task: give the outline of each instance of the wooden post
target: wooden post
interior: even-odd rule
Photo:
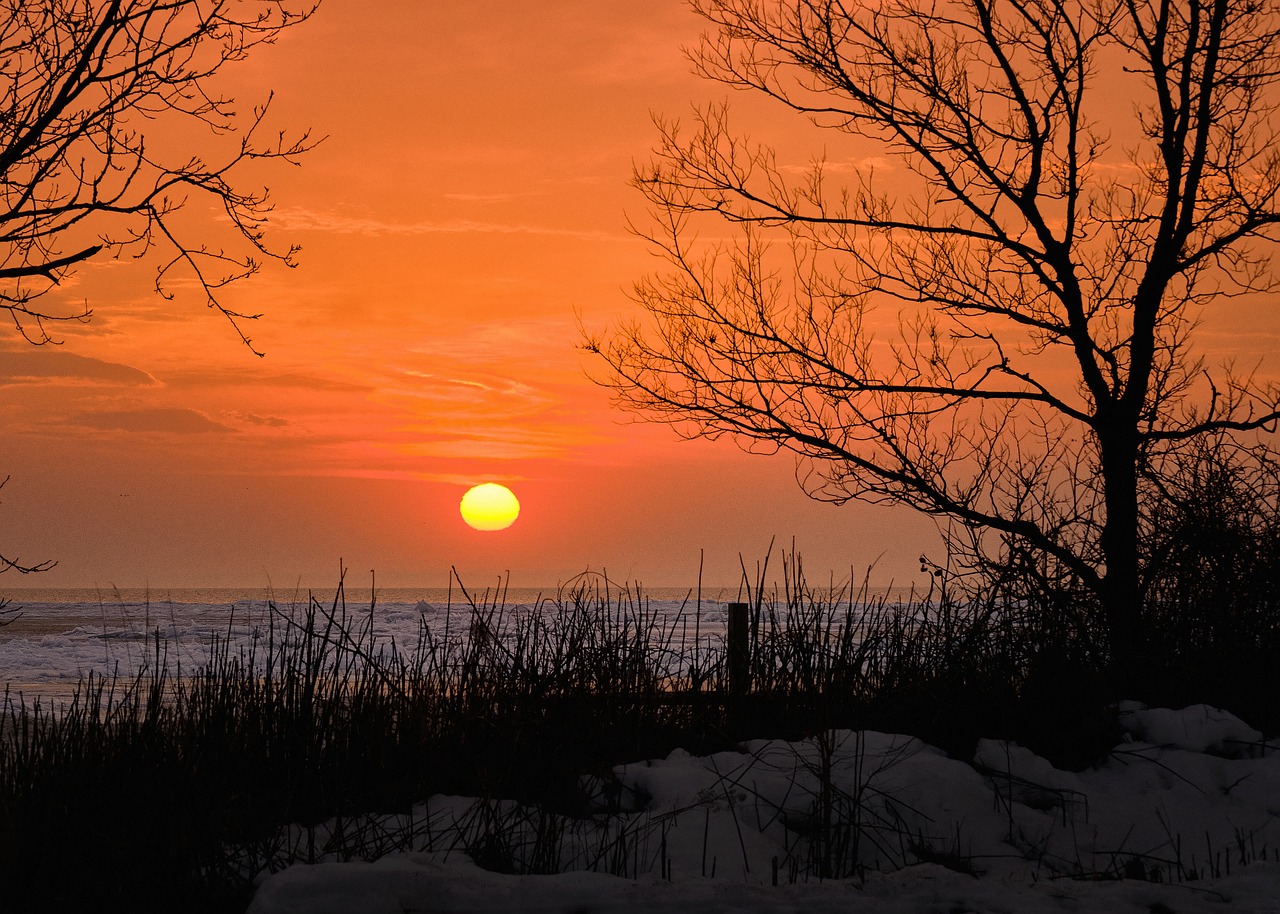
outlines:
[[[728,674],[730,693],[735,697],[743,695],[750,691],[750,661],[748,603],[730,603],[726,605],[728,611],[727,652]]]

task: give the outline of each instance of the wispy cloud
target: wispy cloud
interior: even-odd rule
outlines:
[[[580,445],[593,443],[596,436],[589,428],[569,422],[539,425],[518,422],[453,417],[432,425],[424,424],[400,429],[395,436],[374,446],[398,460],[409,458],[409,463],[425,471],[431,471],[438,468],[420,464],[421,458],[476,461],[501,461],[543,459],[560,460]]]
[[[578,333],[571,314],[557,313],[537,318],[510,319],[489,323],[473,323],[450,328],[425,343],[414,344],[405,350],[407,354],[436,362],[441,359],[454,360],[473,366],[480,362],[508,365],[516,353],[527,359],[569,358]]]
[[[123,364],[111,362],[50,348],[0,350],[0,385],[54,383],[99,384],[125,386],[150,386],[158,383],[150,374]]]
[[[265,373],[254,371],[247,371],[235,366],[198,366],[188,369],[170,369],[163,372],[165,386],[176,389],[187,388],[205,389],[216,386],[291,389],[336,393],[367,394],[375,387],[367,382],[353,381],[337,377],[324,376],[318,373],[287,372]]]
[[[612,233],[598,230],[566,228],[528,223],[508,223],[466,219],[444,220],[399,221],[298,208],[276,210],[271,217],[272,227],[287,231],[311,231],[368,236],[397,235],[468,234],[518,234],[606,241],[631,240],[624,232]]]
[[[560,458],[564,452],[564,446],[558,442],[526,440],[513,436],[464,435],[399,446],[394,449],[399,454],[416,458],[464,459],[474,461],[503,460],[526,460],[542,458]]]
[[[535,386],[512,378],[495,376],[475,377],[454,377],[408,369],[401,373],[411,381],[396,392],[404,395],[425,398],[435,401],[461,399],[468,401],[486,401],[504,404],[508,410],[517,402],[529,405],[540,405],[548,402],[548,397]]]
[[[779,166],[779,171],[790,174],[803,175],[810,174],[816,165],[820,165],[822,172],[828,175],[863,175],[873,173],[882,173],[895,170],[900,165],[896,160],[883,156],[869,156],[854,159],[810,161],[804,164],[784,164]]]
[[[255,426],[273,428],[281,428],[290,425],[289,421],[283,418],[275,416],[264,416],[242,411],[235,411],[228,414],[228,417],[236,421]]]
[[[456,192],[442,194],[444,199],[467,203],[490,204],[511,201],[511,200],[545,195],[545,192],[529,192],[500,192],[478,193]]]
[[[70,425],[107,431],[124,431],[134,433],[196,434],[233,431],[229,427],[210,419],[203,414],[191,409],[158,407],[137,409],[79,413],[67,420]]]

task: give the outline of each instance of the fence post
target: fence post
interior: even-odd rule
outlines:
[[[750,663],[748,603],[727,603],[728,617],[728,673],[730,694],[738,698],[750,691]]]

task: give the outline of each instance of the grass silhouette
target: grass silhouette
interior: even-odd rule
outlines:
[[[171,661],[158,629],[150,638],[150,663],[130,678],[85,676],[70,701],[57,708],[4,691],[0,727],[0,887],[4,910],[242,911],[252,896],[255,876],[326,853],[368,860],[413,841],[430,822],[386,830],[370,813],[402,814],[436,793],[483,797],[492,813],[467,833],[472,855],[526,871],[546,871],[555,861],[512,848],[513,833],[562,834],[599,807],[583,790],[583,776],[605,778],[614,764],[665,755],[677,747],[696,753],[728,748],[749,737],[800,738],[843,727],[911,734],[964,758],[980,737],[1014,739],[1063,767],[1084,767],[1113,747],[1117,738],[1102,634],[1089,627],[1087,610],[989,591],[964,593],[940,575],[930,590],[895,601],[861,586],[811,588],[798,555],[784,555],[774,579],[767,558],[744,588],[750,612],[750,691],[731,693],[723,638],[701,630],[697,599],[682,618],[656,612],[639,587],[617,587],[591,574],[532,606],[508,606],[502,591],[452,606],[442,627],[421,626],[412,645],[375,637],[371,610],[348,610],[341,580],[331,601],[272,607],[269,622],[245,647],[219,637],[205,666],[185,671]],[[1161,665],[1151,670],[1148,703],[1206,701],[1234,710],[1266,730],[1280,724],[1272,701],[1280,681],[1277,624],[1259,625],[1271,593],[1256,589],[1217,609],[1217,638],[1196,637],[1213,593],[1182,590],[1148,611]],[[314,827],[339,817],[319,838]]]

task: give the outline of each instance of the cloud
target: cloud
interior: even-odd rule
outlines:
[[[408,458],[413,463],[420,463],[424,459],[464,460],[469,462],[484,461],[523,461],[539,459],[557,459],[563,456],[566,449],[563,443],[552,440],[542,441],[527,435],[492,436],[460,434],[454,437],[436,436],[414,443],[399,444],[384,450],[400,458]]]
[[[81,413],[69,419],[70,424],[93,429],[141,433],[154,432],[177,434],[194,434],[232,431],[229,427],[214,421],[194,410],[182,408],[145,408],[139,409]]]
[[[246,371],[238,367],[199,366],[194,368],[166,370],[163,376],[166,386],[171,389],[193,388],[203,390],[216,386],[251,387],[257,389],[284,388],[343,393],[367,394],[375,389],[374,385],[321,376],[317,374],[291,372],[279,373],[263,373],[255,371]]]
[[[543,404],[552,401],[535,386],[518,380],[499,376],[455,377],[408,369],[403,369],[401,373],[403,377],[410,379],[408,385],[397,391],[403,395],[436,400],[462,400],[466,402],[501,402],[505,409],[510,409],[513,402],[523,402],[529,404]],[[449,394],[452,387],[454,394]]]
[[[297,208],[280,208],[271,215],[272,227],[287,231],[314,231],[367,236],[453,234],[518,234],[573,238],[583,240],[632,240],[628,234],[593,230],[574,229],[532,224],[506,223],[464,219],[436,221],[430,220],[407,222]]]
[[[514,199],[536,196],[546,192],[532,193],[528,192],[518,193],[476,193],[457,192],[443,194],[444,199],[467,203],[491,204],[510,201]]]
[[[123,364],[110,362],[50,348],[35,348],[27,350],[0,350],[0,385],[29,384],[56,381],[103,384],[125,386],[149,386],[157,384],[155,378],[145,372]]]
[[[868,156],[854,159],[811,161],[805,164],[783,164],[778,167],[781,172],[799,175],[810,175],[816,165],[820,165],[822,172],[827,175],[862,175],[892,171],[900,164],[892,158],[881,156]]]
[[[277,428],[284,427],[290,424],[288,420],[275,416],[263,416],[247,412],[236,411],[228,414],[235,419],[247,424],[265,427]]]
[[[547,359],[551,360],[572,354],[577,332],[571,315],[558,313],[539,318],[510,318],[482,323],[474,322],[444,328],[429,341],[408,346],[404,352],[436,363],[443,359],[473,367],[480,363],[510,364],[514,354],[521,354],[525,360]]]

